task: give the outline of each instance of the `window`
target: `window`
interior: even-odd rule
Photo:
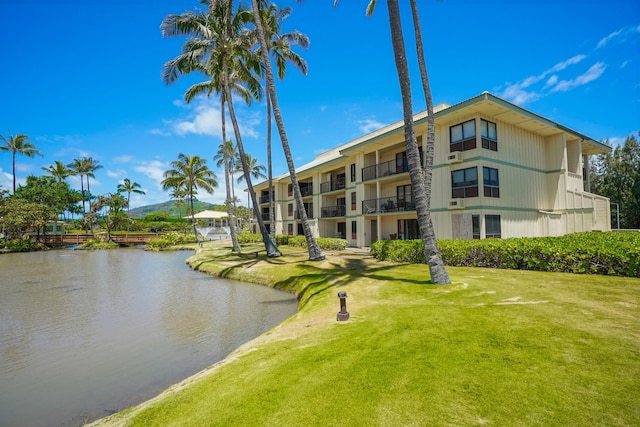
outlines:
[[[452,182],[452,198],[457,198],[478,197],[478,184],[477,167],[470,168],[453,171],[451,172]]]
[[[357,237],[357,222],[352,220],[351,225],[352,239],[356,239]]]
[[[397,186],[396,190],[397,192],[397,201],[398,209],[406,211],[409,210],[416,210],[412,200],[411,187],[410,183],[407,185]]]
[[[293,216],[293,203],[289,203],[288,206],[288,216]]]
[[[483,167],[483,177],[484,197],[500,197],[498,171],[498,169],[491,168],[487,167]]]
[[[473,239],[480,239],[480,216],[478,215],[472,215],[472,233]]]
[[[351,192],[351,210],[356,210],[356,202],[357,204],[356,196],[356,192]]]
[[[351,182],[355,182],[356,180],[356,167],[355,163],[350,165],[350,172]]]
[[[293,189],[292,184],[289,184],[288,187],[288,196],[292,196],[293,194]]]
[[[398,234],[397,238],[401,240],[410,239],[419,239],[420,235],[418,223],[416,219],[408,219],[406,220],[397,220],[397,226]]]
[[[288,235],[293,235],[293,224],[289,223],[291,224],[288,224]]]
[[[464,151],[476,148],[476,141],[475,118],[466,122],[450,127],[450,152],[460,151]]]
[[[481,132],[482,148],[497,151],[497,139],[496,124],[485,120],[481,120]]]
[[[485,215],[485,218],[486,238],[501,238],[501,230],[500,215]]]

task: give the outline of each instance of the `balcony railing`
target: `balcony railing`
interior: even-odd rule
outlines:
[[[408,160],[404,158],[402,159],[395,159],[362,168],[362,180],[365,181],[382,177],[403,173],[409,171]],[[420,154],[420,163],[423,164],[423,156],[421,151]]]
[[[313,193],[312,185],[311,184],[303,185],[305,184],[300,184],[300,189],[302,197],[304,197],[311,196]]]
[[[344,205],[340,205],[336,206],[332,206],[322,207],[321,210],[321,218],[323,218],[344,217],[346,214],[346,206]]]
[[[267,212],[263,212],[261,215],[263,221],[269,221],[270,219],[270,214]]]
[[[372,214],[398,212],[415,211],[415,205],[410,197],[399,198],[397,197],[383,197],[385,198],[364,200],[362,203],[362,212],[365,214]]]
[[[261,204],[270,202],[270,196],[271,195],[268,194],[260,196],[259,201]]]
[[[344,177],[340,179],[325,182],[320,184],[320,193],[324,193],[343,189],[346,187],[345,181],[346,181]]]

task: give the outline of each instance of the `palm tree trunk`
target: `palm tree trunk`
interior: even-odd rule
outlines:
[[[273,73],[270,60],[264,31],[260,17],[258,4],[257,0],[251,0],[254,17],[254,22],[257,31],[262,53],[263,62],[265,66],[265,76],[267,91],[267,95],[270,99],[273,109],[274,116],[282,144],[283,149],[289,170],[295,199],[298,211],[301,217],[302,226],[308,248],[309,260],[315,261],[325,259],[325,255],[318,245],[314,237],[309,223],[295,171],[293,160],[277,98]]]
[[[223,76],[224,84],[223,83],[224,96],[227,100],[227,104],[229,108],[229,112],[232,122],[236,139],[239,155],[247,185],[247,190],[251,199],[255,215],[257,219],[258,223],[265,247],[266,252],[268,257],[278,257],[282,255],[267,231],[259,211],[259,207],[250,177],[250,170],[248,166],[237,119],[235,113],[231,96],[228,86],[226,76]],[[226,74],[226,69],[222,72]]]
[[[194,202],[193,188],[189,188],[189,192],[190,206],[191,212],[192,226],[194,234],[196,239],[196,243],[200,243],[197,230],[195,217]]]
[[[422,238],[426,260],[430,270],[431,282],[435,284],[451,284],[450,280],[444,266],[440,267],[442,260],[435,244],[435,236],[431,222],[428,196],[426,191],[425,182],[414,130],[410,79],[407,65],[399,8],[397,0],[389,0],[387,1],[392,42],[402,98],[404,126],[405,142],[409,171],[416,208],[418,223]]]
[[[13,182],[13,194],[15,194],[16,188],[16,155],[15,150],[12,154],[12,162]]]
[[[273,186],[272,163],[271,136],[272,129],[271,112],[271,105],[269,96],[266,97],[267,113],[267,155],[268,181],[269,207],[270,233],[272,238],[276,239],[275,209],[275,204]]]
[[[415,33],[417,55],[421,78],[428,114],[427,120],[428,124],[427,131],[427,142],[424,154],[424,179],[428,213],[427,229],[423,236],[423,241],[425,249],[425,256],[429,264],[431,277],[433,282],[447,284],[451,282],[438,248],[430,212],[430,203],[432,184],[432,176],[434,156],[435,140],[435,129],[432,97],[424,55],[424,51],[418,10],[416,0],[410,0]]]
[[[232,212],[231,205],[231,193],[229,175],[229,168],[228,153],[226,147],[226,128],[225,119],[224,96],[220,96],[221,104],[221,119],[222,137],[223,157],[225,173],[225,177],[226,195],[227,199],[226,208],[229,221],[230,232],[233,246],[233,251],[240,252],[241,248],[236,234],[235,223],[235,217]]]

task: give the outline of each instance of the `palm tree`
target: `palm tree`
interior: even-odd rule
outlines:
[[[0,140],[5,144],[0,146],[0,151],[10,151],[12,154],[12,164],[13,186],[13,191],[15,194],[16,186],[16,176],[15,172],[16,166],[16,154],[22,154],[32,159],[36,155],[42,155],[41,151],[36,149],[34,143],[28,141],[29,137],[26,135],[20,134],[12,135],[9,130],[9,136],[7,137],[0,135]]]
[[[57,178],[59,182],[64,181],[67,177],[72,175],[73,171],[66,165],[60,161],[55,160],[54,164],[47,167],[42,167],[41,170],[48,172],[52,177]]]
[[[308,220],[295,170],[295,166],[293,160],[277,97],[273,72],[269,56],[269,48],[266,39],[266,35],[260,15],[260,5],[258,0],[251,0],[252,8],[254,16],[254,23],[262,57],[262,66],[264,67],[267,93],[273,108],[273,112],[289,171],[298,212],[300,213],[302,225],[308,249],[310,260],[322,260],[326,257],[315,240]],[[244,166],[245,159],[241,157]],[[260,218],[259,211],[255,213]],[[245,173],[247,176],[247,169],[245,168]],[[252,186],[249,191],[253,190]]]
[[[250,103],[251,99],[260,95],[260,84],[246,66],[246,62],[236,60],[235,56],[228,53],[239,51],[246,55],[251,52],[247,43],[247,37],[242,32],[244,27],[250,20],[250,15],[246,9],[240,7],[236,14],[232,16],[232,2],[211,1],[207,12],[186,12],[180,15],[170,15],[165,18],[161,26],[163,36],[167,37],[189,35],[190,39],[183,45],[183,53],[174,59],[166,63],[163,69],[163,81],[168,84],[174,83],[180,75],[197,71],[208,77],[208,81],[195,84],[189,88],[185,94],[185,99],[188,103],[196,96],[202,94],[209,96],[214,91],[220,94],[222,131],[222,141],[226,141],[225,108],[226,96],[222,86],[224,81],[229,85],[231,92],[241,97],[245,102]],[[227,203],[227,212],[230,219],[230,229],[234,250],[241,250],[236,234],[230,203]],[[227,200],[231,200],[228,172],[225,168],[225,180],[227,192]],[[224,160],[228,153],[224,149],[223,154],[223,163],[227,164],[229,159]],[[236,34],[235,38],[227,37],[228,33]],[[265,243],[266,247],[274,246]]]
[[[387,0],[392,44],[401,93],[403,110],[405,141],[409,171],[419,227],[422,239],[425,256],[430,270],[431,282],[437,284],[451,284],[450,279],[437,246],[430,213],[430,205],[431,183],[435,137],[431,91],[430,91],[423,52],[417,7],[415,1],[411,0],[412,15],[415,28],[416,47],[427,108],[428,118],[427,145],[426,149],[424,169],[422,167],[414,130],[411,88],[398,2],[397,0]],[[366,13],[368,17],[375,10],[376,0],[371,0],[367,6]],[[334,7],[339,1],[334,0]]]
[[[180,153],[177,160],[170,163],[173,168],[164,172],[164,178],[161,184],[164,190],[173,189],[184,189],[189,200],[191,211],[193,230],[196,237],[196,242],[200,241],[197,233],[194,208],[194,199],[198,189],[201,188],[211,195],[218,184],[216,178],[216,174],[207,167],[205,159],[195,155],[191,156]]]
[[[94,172],[99,169],[103,168],[103,166],[99,164],[99,161],[90,157],[85,156],[80,159],[74,159],[72,163],[68,165],[73,171],[73,173],[80,176],[82,194],[89,202],[89,208],[91,208],[91,195],[89,178],[95,178]],[[84,194],[83,177],[86,177],[87,189],[87,193]],[[85,207],[84,198],[83,200],[83,212]]]
[[[287,63],[292,63],[303,75],[307,74],[308,68],[305,60],[291,49],[291,45],[297,45],[306,50],[309,45],[309,40],[307,36],[295,30],[291,32],[280,34],[281,22],[291,14],[291,7],[280,9],[274,4],[267,5],[267,0],[261,0],[261,18],[265,35],[265,39],[269,53],[274,56],[278,77],[281,81],[285,77]],[[272,131],[271,112],[271,104],[270,97],[266,96],[267,118],[267,169],[268,189],[270,204],[269,208],[270,220],[272,225],[271,232],[272,237],[275,237],[275,203],[273,187],[272,159],[271,138]]]
[[[258,164],[256,158],[252,157],[250,153],[245,153],[246,160],[248,167],[250,178],[257,179],[265,179],[266,177],[264,173],[266,170],[265,166]],[[247,179],[243,170],[242,171],[241,163],[237,163],[235,171],[241,174],[237,179],[238,184],[242,182],[242,181]],[[273,221],[271,227],[272,236],[275,228],[275,224]]]
[[[216,167],[224,167],[225,175],[225,182],[227,193],[227,212],[231,222],[237,215],[237,210],[235,202],[236,198],[235,196],[234,179],[233,179],[236,169],[235,159],[237,158],[237,152],[232,141],[229,140],[219,145],[218,151],[213,158],[216,162]],[[233,212],[233,217],[231,216],[231,212]],[[233,205],[233,211],[231,208]]]
[[[141,194],[142,195],[146,194],[141,188],[140,184],[136,182],[131,182],[129,178],[125,178],[122,184],[118,184],[117,189],[117,193],[121,194],[122,193],[127,193],[127,215],[129,215],[130,209],[130,197],[131,193]]]
[[[86,212],[85,202],[86,200],[86,195],[84,189],[84,179],[85,169],[83,163],[80,159],[75,159],[68,166],[71,172],[70,176],[71,175],[79,175],[80,177],[81,188],[82,198],[82,213]]]

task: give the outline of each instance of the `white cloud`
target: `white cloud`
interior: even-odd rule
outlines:
[[[364,119],[362,120],[358,120],[357,122],[359,129],[361,132],[366,134],[372,132],[381,128],[385,125],[381,123],[374,119]]]
[[[596,45],[596,49],[602,48],[611,43],[615,42],[624,43],[628,37],[638,33],[640,33],[640,25],[635,26],[627,26],[620,29],[611,33],[607,36],[601,39]]]
[[[165,136],[169,136],[173,135],[169,132],[165,130],[159,129],[153,129],[148,132],[153,135]]]
[[[131,155],[120,155],[122,156],[118,156],[113,159],[113,162],[118,163],[130,163],[135,158]]]
[[[580,86],[584,85],[599,78],[604,72],[606,68],[606,64],[602,62],[598,62],[591,67],[583,74],[573,79],[569,80],[562,80],[557,82],[551,90],[551,92],[568,91]]]
[[[121,179],[125,179],[123,178],[127,175],[127,171],[122,169],[120,169],[116,171],[108,170],[106,170],[106,173],[109,177],[120,180]]]
[[[150,161],[140,161],[138,166],[134,167],[134,170],[143,174],[151,179],[157,183],[158,187],[161,187],[161,182],[164,178],[163,175],[166,169],[170,166],[166,163],[156,160],[152,160]]]
[[[12,191],[13,185],[13,177],[11,173],[6,172],[0,168],[0,189]]]

